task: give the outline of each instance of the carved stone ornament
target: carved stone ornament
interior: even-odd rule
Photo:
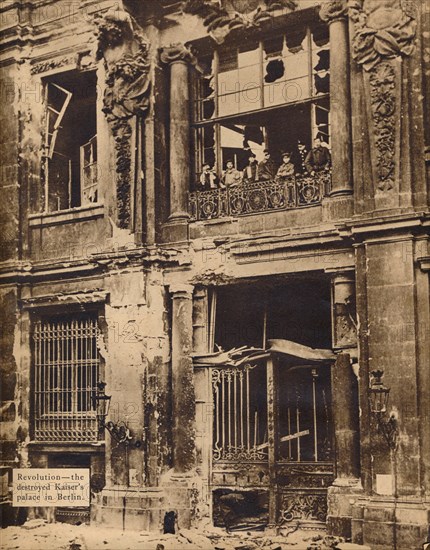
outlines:
[[[394,187],[395,179],[395,156],[396,110],[395,70],[389,60],[379,64],[371,70],[369,77],[370,89],[370,99],[374,129],[374,135],[376,150],[376,164],[378,180],[377,185],[378,189],[382,191],[388,191]]]
[[[282,495],[282,499],[279,522],[281,525],[295,521],[310,521],[308,520],[318,521],[325,523],[327,515],[327,498],[326,494],[297,494],[287,493]]]
[[[265,21],[270,20],[276,10],[287,9],[291,11],[295,10],[297,6],[297,0],[185,0],[183,7],[183,12],[201,17],[210,34],[216,42],[222,43],[227,35],[234,29],[241,29],[249,27],[257,27]]]
[[[173,63],[178,61],[182,61],[187,62],[193,65],[197,64],[197,60],[190,49],[188,49],[185,45],[181,43],[177,43],[166,47],[163,47],[160,52],[160,60],[166,64]]]
[[[330,0],[322,3],[319,14],[321,19],[326,22],[329,23],[346,18],[348,13],[347,0]]]
[[[415,20],[412,2],[405,0],[349,0],[349,16],[354,25],[353,49],[352,54],[355,59],[367,72],[376,66],[381,60],[401,56],[410,56],[413,50],[417,24]]]
[[[72,54],[72,55],[60,57],[39,62],[31,66],[31,74],[37,74],[45,72],[67,66],[71,65],[76,67],[76,54]]]
[[[130,208],[131,169],[132,147],[131,149],[132,130],[130,119],[134,116],[144,117],[149,108],[150,80],[149,76],[150,64],[148,59],[149,49],[149,44],[135,21],[128,13],[116,9],[94,19],[98,44],[97,55],[98,59],[104,59],[106,70],[106,86],[103,102],[103,110],[111,126],[115,141],[117,184],[118,225],[122,228],[129,228],[131,215]]]

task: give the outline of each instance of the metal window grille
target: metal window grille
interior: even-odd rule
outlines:
[[[35,366],[34,385],[35,441],[59,441],[63,442],[76,441],[80,442],[97,440],[97,423],[95,413],[92,409],[91,397],[98,381],[100,364],[97,343],[99,331],[95,315],[70,319],[39,321],[34,324],[34,360]]]
[[[213,460],[239,460],[256,461],[267,460],[267,437],[266,390],[265,368],[261,366],[247,364],[243,368],[237,367],[216,369],[212,369],[212,382],[214,397],[214,431]]]

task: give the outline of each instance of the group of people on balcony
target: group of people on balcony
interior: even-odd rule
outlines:
[[[204,164],[202,172],[200,176],[200,190],[206,190],[221,188],[230,188],[244,183],[245,184],[260,181],[274,181],[282,183],[292,176],[296,174],[296,167],[292,160],[292,154],[288,151],[282,152],[282,164],[278,165],[273,159],[269,150],[265,148],[264,153],[264,158],[258,163],[254,153],[250,151],[247,165],[241,172],[236,168],[232,160],[227,160],[225,169],[220,178],[215,172],[213,168],[208,164]],[[314,146],[305,156],[303,164],[306,172],[310,175],[314,175],[318,172],[329,169],[331,164],[331,156],[328,147],[321,140],[318,135],[314,141]]]

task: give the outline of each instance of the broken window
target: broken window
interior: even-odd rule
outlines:
[[[264,38],[258,41],[245,41],[238,45],[223,45],[212,54],[201,59],[200,68],[206,67],[206,72],[195,73],[193,99],[194,181],[198,182],[204,164],[209,164],[219,176],[225,168],[227,160],[232,160],[237,170],[243,170],[248,162],[250,151],[255,154],[258,161],[263,160],[263,149],[269,149],[273,160],[280,166],[283,151],[290,151],[297,174],[304,171],[303,160],[317,134],[329,146],[330,138],[329,77],[329,40],[327,27],[321,23],[310,27],[304,26],[299,29],[289,28],[286,33]]]
[[[97,344],[99,332],[96,314],[89,313],[72,316],[59,316],[43,318],[35,322],[33,333],[34,367],[34,440],[39,441],[92,441],[97,440],[98,429],[95,413],[92,408],[91,397],[99,380],[100,359]]]
[[[44,83],[46,114],[44,145],[45,210],[52,212],[98,203],[96,115],[96,76],[94,71],[85,72],[72,71],[47,78]]]

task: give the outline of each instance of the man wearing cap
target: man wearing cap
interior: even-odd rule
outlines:
[[[241,181],[241,175],[239,171],[235,168],[232,160],[228,160],[226,164],[226,169],[222,176],[221,183],[221,187],[230,187],[238,185]]]
[[[291,161],[291,153],[286,151],[282,153],[282,159],[283,161],[277,172],[275,180],[281,181],[290,176],[294,176],[295,169],[294,165]]]
[[[271,158],[269,150],[265,149],[264,152],[264,158],[258,165],[258,180],[271,180],[275,178],[277,171],[277,166],[275,162]]]
[[[209,164],[204,164],[202,172],[200,176],[200,185],[202,190],[206,190],[215,189],[217,186],[217,180],[218,180],[217,176],[211,168]]]
[[[245,183],[249,183],[257,181],[258,177],[258,164],[256,160],[256,155],[250,151],[248,161],[248,165],[244,168],[243,173],[243,180]]]
[[[317,135],[314,141],[314,146],[308,153],[305,159],[304,165],[308,173],[312,175],[325,169],[329,169],[331,162],[331,156],[328,148],[323,146],[320,138]]]

